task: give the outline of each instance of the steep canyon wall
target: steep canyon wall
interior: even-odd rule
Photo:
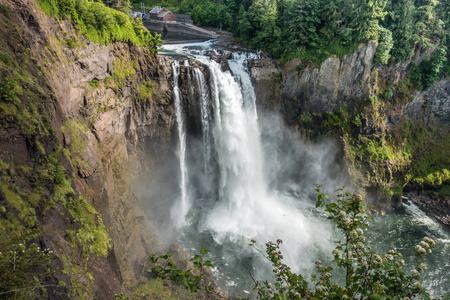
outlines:
[[[328,136],[336,136],[341,139],[349,174],[355,181],[355,185],[371,199],[379,211],[384,212],[400,206],[402,190],[438,189],[449,180],[447,172],[449,161],[440,154],[444,152],[449,139],[448,128],[450,117],[450,81],[444,78],[426,91],[416,90],[409,78],[408,68],[411,61],[419,63],[426,57],[432,56],[432,50],[415,56],[408,62],[390,65],[377,65],[373,62],[377,47],[375,43],[370,42],[361,46],[353,53],[340,58],[333,55],[318,66],[300,59],[292,59],[282,66],[278,60],[266,59],[257,59],[250,62],[250,70],[254,83],[260,108],[279,111],[284,117],[288,124],[304,135],[314,139],[322,139]],[[437,178],[441,179],[427,181],[426,176]],[[436,128],[440,128],[438,134],[430,133]],[[434,160],[431,164],[424,163],[425,160]],[[424,144],[419,145],[415,140],[421,140]],[[442,199],[445,206],[447,200]]]
[[[2,87],[8,84],[16,86],[10,101],[2,96],[2,110],[0,136],[2,170],[0,199],[3,207],[13,213],[19,209],[7,191],[15,188],[25,202],[30,203],[31,195],[36,195],[40,207],[32,216],[38,220],[30,227],[41,231],[38,241],[58,254],[52,263],[56,273],[49,281],[55,283],[65,281],[69,288],[48,288],[52,298],[65,297],[73,291],[72,286],[78,286],[78,292],[89,298],[111,299],[122,290],[122,284],[129,285],[139,276],[141,266],[150,253],[159,249],[159,240],[143,212],[141,203],[133,191],[133,183],[139,178],[157,168],[158,161],[164,160],[172,147],[175,118],[172,102],[171,60],[164,57],[154,57],[148,49],[130,46],[123,43],[100,46],[85,39],[69,19],[57,20],[44,14],[34,1],[2,1],[1,21]],[[40,173],[24,171],[41,169],[44,174],[59,172],[59,177],[44,178]]]

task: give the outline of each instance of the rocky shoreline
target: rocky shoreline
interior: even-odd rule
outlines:
[[[440,195],[433,191],[412,191],[405,193],[405,198],[415,204],[431,218],[443,226],[446,230],[450,230],[450,197],[445,195]]]

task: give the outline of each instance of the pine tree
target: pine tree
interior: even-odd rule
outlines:
[[[414,0],[393,0],[389,3],[388,8],[389,14],[385,21],[385,27],[391,30],[394,41],[394,44],[391,55],[397,61],[403,61],[409,58],[413,54],[414,38],[414,17],[415,11]]]

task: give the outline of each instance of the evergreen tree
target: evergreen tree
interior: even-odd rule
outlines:
[[[443,36],[443,30],[444,24],[437,14],[436,10],[436,6],[439,4],[439,0],[425,0],[420,2],[421,5],[417,7],[416,14],[416,18],[417,20],[415,25],[416,39],[417,43],[419,44],[419,48],[425,50],[429,49],[432,45],[437,43],[438,38]]]
[[[391,55],[397,61],[402,61],[408,59],[413,54],[414,38],[414,17],[415,11],[414,0],[392,0],[388,6],[389,13],[385,23],[386,27],[391,30],[394,42],[394,44]]]
[[[297,0],[291,3],[286,13],[287,20],[290,20],[284,25],[289,35],[290,43],[294,49],[300,45],[304,45],[308,47],[317,47],[319,38],[317,32],[317,28],[320,23],[320,8],[318,0]]]
[[[243,39],[244,43],[250,40],[252,36],[252,27],[248,18],[247,13],[245,9],[243,4],[241,4],[240,7],[239,12],[237,16],[237,24],[236,33]]]
[[[378,46],[374,60],[376,63],[387,64],[390,57],[390,52],[393,46],[393,43],[392,32],[385,28],[380,26],[379,31]]]
[[[374,39],[378,29],[379,20],[383,20],[387,12],[385,11],[385,7],[387,3],[387,0],[351,0],[350,26],[354,32],[353,37],[354,42],[360,42],[369,40]]]
[[[252,46],[272,53],[276,55],[276,52],[278,52],[279,39],[281,35],[276,23],[277,19],[277,10],[275,0],[256,0],[250,7],[248,13],[249,18],[251,23],[256,30],[256,34],[251,42]]]

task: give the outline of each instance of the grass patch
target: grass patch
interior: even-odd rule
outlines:
[[[158,88],[158,84],[155,82],[149,81],[145,81],[144,83],[139,86],[139,95],[138,97],[141,102],[144,103],[151,99],[154,94],[156,89]]]
[[[156,55],[157,51],[157,47],[163,45],[159,35],[152,36],[144,26],[141,19],[137,19],[131,18],[124,13],[107,7],[101,2],[94,2],[86,0],[38,0],[38,4],[45,13],[60,19],[67,18],[74,20],[83,34],[90,40],[101,45],[106,45],[115,42],[125,42],[137,46],[147,46],[152,50],[152,54]]]
[[[84,197],[73,197],[70,202],[67,202],[65,206],[74,221],[77,225],[75,230],[67,230],[67,233],[71,236],[72,242],[72,247],[80,249],[85,257],[89,257],[93,255],[106,257],[110,248],[111,248],[112,244],[104,225],[101,217],[92,206],[87,203]]]

